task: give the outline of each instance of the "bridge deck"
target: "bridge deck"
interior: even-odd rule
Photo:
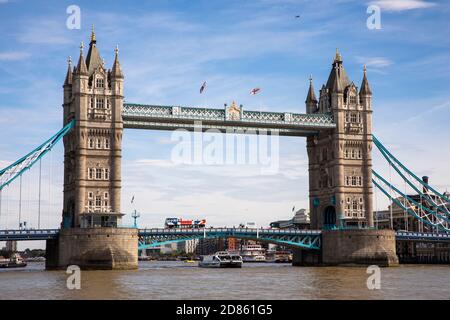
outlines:
[[[207,235],[220,236],[230,236],[234,235],[239,236],[259,237],[270,236],[288,236],[321,236],[321,230],[276,229],[235,228],[210,228],[188,229],[173,229],[152,228],[148,229],[139,229],[139,237],[176,237],[203,236]],[[0,230],[0,241],[16,240],[17,241],[57,239],[59,233],[59,229],[29,229],[25,230]],[[396,234],[396,241],[413,241],[450,242],[450,234],[436,233],[430,233],[408,232],[398,231]]]
[[[241,111],[239,115],[230,118],[227,113],[226,109],[198,108],[175,106],[162,106],[135,104],[124,104],[123,111],[124,128],[134,128],[160,130],[168,130],[183,129],[191,131],[197,130],[205,131],[211,129],[215,129],[221,132],[236,133],[243,133],[266,134],[268,130],[277,130],[279,135],[294,136],[307,136],[317,134],[320,130],[327,129],[334,129],[336,125],[333,120],[331,114],[304,114],[273,112]],[[197,124],[201,122],[201,127]]]

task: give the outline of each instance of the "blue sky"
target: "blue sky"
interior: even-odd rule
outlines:
[[[95,24],[98,48],[108,67],[112,65],[116,43],[120,49],[120,59],[125,76],[125,94],[127,102],[176,105],[221,107],[234,99],[248,109],[304,113],[309,74],[313,75],[316,92],[327,79],[336,47],[340,49],[348,75],[358,87],[361,82],[363,65],[367,64],[369,81],[374,95],[374,133],[402,160],[419,175],[428,174],[436,187],[446,189],[450,184],[449,151],[445,144],[449,141],[450,97],[450,5],[447,1],[429,0],[365,1],[304,1],[286,0],[218,1],[36,1],[0,0],[0,163],[0,168],[22,155],[58,130],[62,124],[62,86],[69,54],[77,61],[80,40],[88,44],[91,25]],[[233,225],[252,220],[263,226],[276,219],[291,218],[291,206],[306,207],[308,194],[306,142],[301,138],[282,138],[280,142],[280,170],[277,174],[261,176],[256,168],[221,166],[176,166],[170,164],[170,133],[127,130],[124,137],[123,156],[123,210],[128,213],[133,209],[128,200],[136,193],[136,209],[142,212],[141,225],[160,226],[166,216],[206,217],[212,225]],[[52,180],[44,181],[49,190],[45,215],[46,226],[57,226],[60,220],[62,180],[62,148],[60,145],[43,164],[45,168],[52,166]],[[66,7],[76,3],[81,9],[81,30],[66,29]],[[381,6],[381,30],[369,30],[366,26],[368,4]],[[16,187],[12,186],[9,212],[0,216],[0,226],[13,225]],[[36,172],[31,171],[28,179],[30,200],[35,192]],[[34,225],[33,201],[24,215]],[[382,172],[385,168],[379,156],[375,154],[375,168]],[[199,86],[205,80],[209,83],[205,95],[198,95]],[[249,89],[260,86],[262,92],[256,96],[249,95]],[[381,208],[388,203],[380,201]]]

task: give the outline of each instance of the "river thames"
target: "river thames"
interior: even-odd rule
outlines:
[[[63,271],[45,271],[43,263],[31,262],[26,268],[0,270],[0,299],[161,299],[288,299],[450,299],[450,265],[403,265],[396,267],[381,269],[381,290],[368,290],[366,284],[368,276],[364,267],[294,267],[289,264],[264,263],[260,264],[245,264],[242,269],[211,269],[199,268],[196,263],[189,263],[174,261],[155,262],[147,261],[139,263],[139,270],[127,271],[81,271],[81,290],[68,290],[66,284],[68,275]]]

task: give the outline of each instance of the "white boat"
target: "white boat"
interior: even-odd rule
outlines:
[[[244,245],[241,251],[241,254],[243,262],[266,262],[265,250],[261,245],[255,244],[249,244],[245,246]]]
[[[242,268],[242,257],[238,254],[230,253],[225,251],[221,251],[214,254],[215,255],[210,255],[202,256],[198,264],[199,267],[210,268]]]

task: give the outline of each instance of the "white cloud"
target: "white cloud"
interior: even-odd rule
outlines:
[[[372,1],[371,4],[376,5],[383,9],[390,11],[394,11],[398,12],[403,11],[417,9],[424,9],[432,7],[436,5],[435,3],[429,2],[422,0],[380,0],[376,1]]]
[[[394,62],[387,58],[383,57],[355,57],[358,62],[358,63],[362,63],[366,65],[368,67],[377,68],[375,69],[383,68],[387,67],[393,64],[393,63]]]
[[[12,51],[10,52],[0,52],[0,61],[12,61],[23,60],[31,56],[30,55],[30,54],[26,52]]]

